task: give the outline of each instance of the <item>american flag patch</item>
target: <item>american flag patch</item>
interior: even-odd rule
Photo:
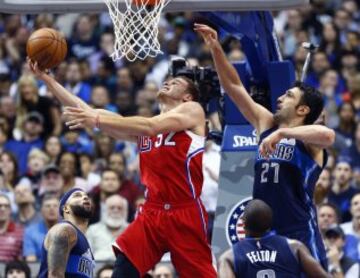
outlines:
[[[250,197],[244,199],[235,205],[231,210],[228,216],[226,223],[226,236],[229,246],[231,246],[240,240],[246,237],[245,236],[244,224],[242,220],[242,216],[244,212],[246,205],[253,199]]]

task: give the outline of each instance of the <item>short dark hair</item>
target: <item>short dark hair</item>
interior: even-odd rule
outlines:
[[[26,278],[31,278],[31,271],[29,267],[25,261],[12,261],[8,263],[7,262],[5,269],[5,276],[12,270],[20,270],[24,272]]]
[[[178,78],[180,78],[187,82],[188,86],[187,91],[187,93],[190,93],[192,95],[193,101],[199,102],[200,98],[200,91],[197,85],[196,85],[194,81],[193,82],[190,78],[183,76],[178,76]]]
[[[59,197],[55,194],[50,192],[46,193],[45,193],[42,198],[41,201],[41,207],[43,206],[45,202],[49,200],[54,200],[52,199],[59,201],[60,201]]]
[[[298,88],[301,90],[302,94],[301,98],[299,102],[299,105],[305,105],[309,107],[310,108],[310,112],[306,115],[304,121],[304,125],[309,125],[314,123],[319,117],[322,111],[324,106],[324,102],[322,94],[319,91],[312,87],[300,81],[296,81],[293,86]]]
[[[255,233],[262,234],[266,232],[271,229],[272,223],[272,209],[265,202],[258,199],[253,199],[255,200],[250,201],[246,207],[244,213],[243,217],[245,226],[245,230]]]
[[[341,219],[341,214],[339,209],[335,204],[328,202],[324,203],[323,203],[318,206],[318,212],[321,208],[326,207],[328,207],[332,209],[333,209],[334,213],[335,211],[336,219],[337,223],[341,223],[342,222]],[[358,194],[360,194],[359,192]]]

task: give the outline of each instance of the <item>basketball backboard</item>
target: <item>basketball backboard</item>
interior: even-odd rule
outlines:
[[[168,12],[183,11],[221,11],[236,10],[240,11],[259,10],[280,10],[299,7],[299,6],[307,4],[310,0],[172,0],[164,10]],[[102,0],[0,0],[0,12],[5,13],[24,13],[28,14],[45,12],[56,13],[85,12],[96,12],[108,9]],[[125,10],[125,3],[123,3],[123,7]]]

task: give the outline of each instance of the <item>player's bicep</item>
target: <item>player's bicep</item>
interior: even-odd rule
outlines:
[[[205,124],[205,114],[200,104],[192,102],[190,103],[185,103],[168,112],[162,114],[151,118],[152,129],[154,134],[158,134],[166,132],[176,132],[195,128],[202,120]]]
[[[298,245],[298,256],[300,264],[304,273],[305,273],[307,277],[314,278],[330,277],[325,271],[322,267],[312,256],[306,246],[299,242]]]
[[[66,270],[67,263],[69,256],[71,250],[75,244],[77,239],[77,234],[75,228],[68,224],[60,224],[53,228],[49,233],[47,239],[48,254],[47,256],[49,277],[63,277]]]

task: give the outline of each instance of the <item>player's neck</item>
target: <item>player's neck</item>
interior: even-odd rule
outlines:
[[[294,120],[285,121],[278,124],[278,127],[281,128],[291,128],[303,125],[303,120],[301,119],[292,119]]]
[[[70,222],[75,226],[83,233],[85,234],[85,233],[87,229],[89,220],[88,219],[76,217],[72,215],[70,215],[68,219],[65,219]]]

